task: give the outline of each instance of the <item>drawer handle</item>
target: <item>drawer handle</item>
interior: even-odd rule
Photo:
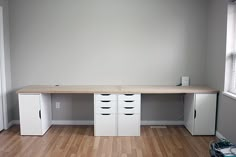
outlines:
[[[39,110],[39,117],[41,120],[41,110]]]
[[[123,107],[126,109],[133,109],[135,107]]]
[[[100,107],[103,109],[110,109],[112,107]]]
[[[135,94],[125,94],[123,95],[129,96],[133,96]]]
[[[112,115],[110,114],[100,114],[103,115]]]
[[[123,101],[126,102],[135,102],[132,100],[125,100],[127,101]]]
[[[100,102],[112,102],[108,100],[107,100],[103,100]]]
[[[133,114],[123,114],[126,115],[135,115]]]
[[[100,94],[103,96],[109,96],[111,94]]]

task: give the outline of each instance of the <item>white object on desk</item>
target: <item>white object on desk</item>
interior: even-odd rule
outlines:
[[[190,82],[189,84],[190,80],[189,82],[189,77],[187,76],[182,76],[181,78],[181,82],[182,86],[189,86]]]
[[[51,98],[50,94],[19,94],[19,107],[20,121],[20,125],[21,135],[42,135],[48,130],[51,125]]]
[[[185,95],[184,104],[184,118],[185,126],[189,131],[192,135],[215,135],[215,127],[216,107],[216,103],[217,97],[216,99],[217,94],[187,94]]]

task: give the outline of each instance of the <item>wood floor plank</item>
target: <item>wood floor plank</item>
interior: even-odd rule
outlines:
[[[141,137],[94,137],[93,134],[94,126],[52,126],[44,136],[20,136],[20,131],[19,126],[13,126],[13,127],[0,133],[0,157],[77,157],[191,157],[209,157],[209,143],[217,138],[214,136],[193,136],[182,126],[169,126],[166,128],[152,128],[149,126],[141,126]]]

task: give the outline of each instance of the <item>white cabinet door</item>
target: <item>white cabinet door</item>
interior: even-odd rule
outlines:
[[[95,132],[95,136],[117,136],[117,114],[102,113],[98,113],[96,114],[95,115],[95,127],[94,125]]]
[[[215,133],[215,127],[216,109],[216,94],[196,94],[195,101],[196,101],[195,104],[196,115],[194,121],[194,135],[214,135]]]
[[[3,103],[2,102],[1,82],[0,82],[0,131],[2,131],[3,130]],[[1,80],[0,80],[1,81]]]
[[[193,94],[185,94],[184,99],[184,122],[185,126],[189,131],[189,132],[193,133],[194,125],[194,117],[195,101],[195,95]]]
[[[42,134],[41,115],[40,96],[40,94],[19,94],[19,105],[20,119],[20,123],[21,135],[40,135]]]
[[[42,134],[43,134],[48,130],[51,125],[52,118],[51,103],[51,95],[49,94],[41,94],[41,102],[40,100],[41,106],[41,113],[42,129]]]
[[[129,114],[123,113],[125,114],[119,114],[118,117],[118,136],[140,136],[140,114]]]

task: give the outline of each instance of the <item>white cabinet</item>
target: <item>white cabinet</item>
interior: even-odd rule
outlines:
[[[217,94],[185,94],[184,101],[184,120],[185,126],[189,131],[192,135],[215,135],[215,126],[216,112],[216,108]]]
[[[140,117],[141,95],[139,94],[95,94],[94,97],[94,135],[97,136],[140,136]]]
[[[94,135],[97,136],[117,136],[117,95],[113,94],[95,94],[94,97]]]
[[[141,95],[139,94],[122,94],[118,95],[118,136],[140,136],[140,117],[141,99]]]
[[[51,98],[50,94],[20,94],[18,95],[19,101],[19,107],[20,123],[20,127],[21,135],[42,135],[48,130],[51,125]]]

